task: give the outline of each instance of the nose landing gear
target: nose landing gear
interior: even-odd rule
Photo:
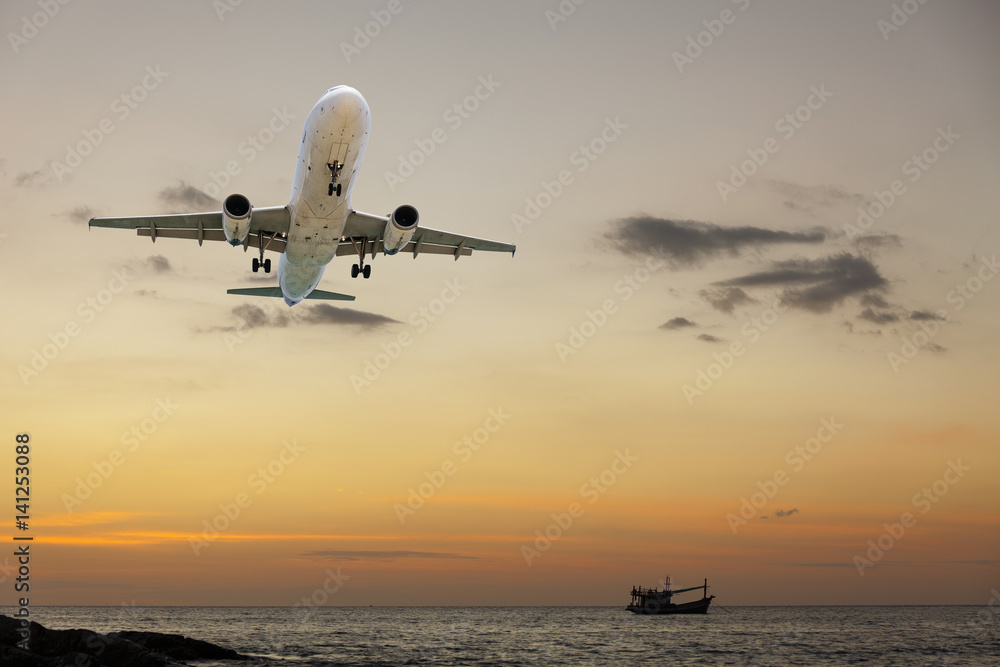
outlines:
[[[331,172],[331,182],[328,188],[328,196],[333,196],[335,192],[337,197],[341,197],[341,185],[338,181],[339,174],[343,167],[343,164],[338,161],[334,161],[333,163],[328,163],[327,166]]]

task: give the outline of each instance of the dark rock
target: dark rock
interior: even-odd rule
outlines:
[[[252,659],[234,651],[200,640],[188,638],[181,635],[150,632],[128,631],[110,633],[109,637],[119,637],[174,659],[181,660],[216,659],[239,660],[247,660]]]
[[[22,637],[17,633],[21,626],[20,621],[0,614],[0,663],[5,667],[169,667],[184,664],[174,661],[205,659],[250,660],[250,658],[210,643],[177,635],[148,632],[117,632],[106,635],[87,630],[52,630],[33,622],[29,624],[30,640],[27,651],[17,647]]]

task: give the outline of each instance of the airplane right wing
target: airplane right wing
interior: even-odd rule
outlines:
[[[471,255],[473,250],[500,252],[509,252],[513,255],[516,250],[516,245],[427,228],[418,225],[413,237],[399,252],[412,252],[414,257],[421,253],[454,255],[455,258]],[[353,211],[348,216],[343,234],[346,239],[365,240],[371,243],[372,253],[382,252],[382,237],[390,216],[380,216]],[[357,250],[348,242],[338,246],[337,255],[357,254]]]

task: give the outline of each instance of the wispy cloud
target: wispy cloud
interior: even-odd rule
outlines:
[[[14,185],[17,187],[38,187],[47,184],[50,179],[50,175],[40,169],[29,172],[21,172],[14,178]]]
[[[713,335],[705,333],[701,333],[696,338],[699,340],[706,342],[713,343],[717,343],[724,342],[723,339]]]
[[[389,561],[408,559],[459,559],[476,560],[477,557],[445,552],[397,551],[334,550],[333,550],[328,551],[315,551],[301,554],[306,557],[327,558],[344,561],[360,561],[364,560]]]
[[[77,206],[64,214],[69,220],[75,223],[85,223],[95,216],[96,210],[88,206]]]
[[[735,256],[745,249],[792,243],[819,244],[825,240],[826,234],[820,230],[805,232],[792,232],[773,230],[750,226],[726,227],[710,223],[693,221],[679,221],[646,216],[623,219],[613,223],[613,229],[605,233],[603,237],[612,247],[625,254],[630,255],[655,253],[670,262],[674,268],[697,266],[708,260],[722,256]]]
[[[221,202],[213,198],[204,192],[182,181],[177,185],[164,188],[158,193],[158,197],[168,208],[171,213],[198,212],[221,209]]]
[[[860,250],[869,252],[886,249],[903,247],[902,239],[899,235],[884,233],[861,236],[852,241]]]
[[[810,212],[817,208],[830,208],[845,204],[861,205],[865,203],[866,199],[863,195],[851,192],[840,186],[829,185],[811,186],[805,186],[785,181],[772,179],[767,181],[768,185],[785,199],[783,203],[785,207],[795,210]]]

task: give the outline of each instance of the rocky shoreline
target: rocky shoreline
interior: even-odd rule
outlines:
[[[27,650],[21,647],[23,628],[20,620],[0,614],[0,663],[5,667],[165,667],[185,665],[184,660],[224,660],[245,661],[253,658],[211,643],[174,634],[128,631],[103,634],[84,629],[52,630],[33,622],[28,625],[30,640]]]

